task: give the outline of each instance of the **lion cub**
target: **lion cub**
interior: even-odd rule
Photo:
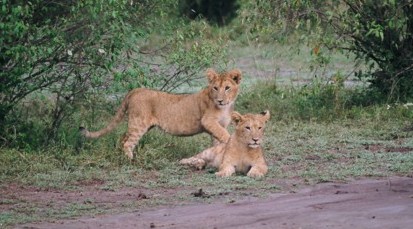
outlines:
[[[198,169],[201,169],[207,166],[219,168],[219,171],[215,174],[220,177],[226,177],[230,176],[236,172],[246,173],[249,177],[262,177],[267,173],[268,169],[267,165],[265,161],[261,144],[263,139],[265,123],[269,120],[270,116],[269,111],[265,111],[260,114],[249,114],[241,115],[237,112],[233,112],[231,117],[233,122],[235,123],[235,131],[232,135],[228,143],[222,143],[215,146],[211,147],[192,157],[180,160],[180,164],[189,165]]]
[[[209,69],[206,74],[209,81],[208,86],[204,89],[197,93],[191,94],[172,94],[159,91],[142,88],[135,89],[127,94],[116,114],[108,126],[99,131],[91,132],[82,127],[80,129],[81,133],[88,138],[97,138],[113,130],[123,119],[126,113],[128,114],[128,129],[122,141],[125,154],[131,159],[133,159],[133,151],[140,138],[150,129],[156,125],[168,133],[179,136],[189,136],[204,132],[211,134],[214,138],[224,143],[229,140],[230,135],[226,129],[231,121],[231,114],[234,108],[234,103],[238,93],[239,85],[241,81],[241,72],[236,69],[218,74],[214,70]]]

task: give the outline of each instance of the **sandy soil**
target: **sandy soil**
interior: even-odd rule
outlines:
[[[377,228],[396,229],[413,228],[413,179],[405,177],[393,177],[388,179],[377,180],[373,179],[364,179],[345,184],[337,183],[329,183],[319,184],[313,187],[308,187],[294,193],[275,194],[263,199],[250,198],[230,203],[192,204],[181,206],[160,207],[152,210],[139,210],[135,212],[107,215],[101,215],[91,218],[82,218],[67,220],[62,220],[51,223],[40,223],[20,225],[15,228],[68,228],[72,229],[89,228],[175,228],[179,229],[192,228],[220,229],[225,228],[278,228],[282,229],[331,228],[345,228],[358,229]]]

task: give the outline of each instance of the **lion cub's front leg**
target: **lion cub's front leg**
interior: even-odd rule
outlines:
[[[206,117],[202,118],[201,122],[203,127],[211,134],[213,135],[213,137],[220,141],[222,143],[227,143],[229,140],[230,139],[230,135],[226,129],[218,123],[218,122],[215,118],[206,116],[208,117]]]
[[[231,162],[232,160],[227,157],[225,157],[222,161],[221,165],[219,167],[219,171],[214,174],[218,176],[219,177],[228,177],[235,173],[235,167]],[[227,154],[226,156],[228,156]]]
[[[256,165],[252,166],[248,173],[247,172],[247,176],[255,178],[259,178],[264,176],[268,171],[268,167],[264,164],[260,165]]]
[[[217,175],[215,176],[222,177],[228,177],[235,173],[235,167],[231,165],[227,164],[222,164],[219,169],[219,171],[215,173]]]

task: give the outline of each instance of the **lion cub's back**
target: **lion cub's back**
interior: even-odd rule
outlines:
[[[176,135],[191,135],[196,134],[202,131],[201,119],[202,117],[202,112],[199,99],[199,94],[172,94],[154,90],[140,88],[131,92],[129,104],[129,112],[152,119],[154,124],[159,126],[167,132]]]

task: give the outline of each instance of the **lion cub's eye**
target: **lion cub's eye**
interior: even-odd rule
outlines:
[[[248,126],[246,126],[245,129],[250,130],[252,129]]]
[[[226,91],[230,91],[228,90],[232,89],[228,86],[226,86],[225,89]]]
[[[213,90],[218,91],[218,87],[213,87]]]
[[[261,130],[262,128],[263,127],[258,127],[258,130]]]

